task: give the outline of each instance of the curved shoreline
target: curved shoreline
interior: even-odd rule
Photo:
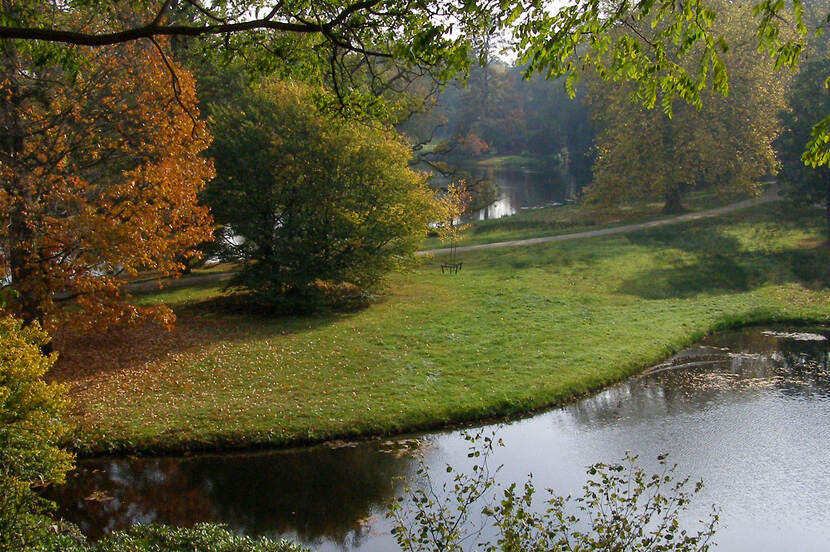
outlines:
[[[78,442],[65,444],[81,458],[140,456],[169,456],[193,453],[215,453],[263,450],[284,450],[323,445],[340,441],[359,441],[394,438],[401,438],[426,432],[452,430],[462,427],[476,427],[494,423],[520,420],[570,404],[631,378],[646,374],[650,368],[660,365],[677,352],[692,345],[707,336],[723,331],[754,327],[805,327],[830,325],[830,318],[812,318],[786,317],[763,314],[757,317],[725,319],[715,324],[707,331],[693,333],[679,340],[664,357],[639,368],[626,368],[622,377],[611,379],[597,386],[591,386],[582,392],[551,398],[547,401],[530,398],[528,408],[505,408],[488,415],[480,415],[476,412],[461,412],[458,417],[450,420],[436,420],[410,426],[400,426],[391,431],[385,428],[373,431],[333,433],[312,438],[298,437],[291,439],[271,439],[266,433],[236,434],[231,432],[208,439],[186,439],[178,442],[154,443],[121,443],[117,441],[108,441],[105,447],[97,448],[95,442],[78,449]]]
[[[70,384],[77,430],[69,445],[83,456],[122,454],[169,454],[194,451],[297,447],[335,440],[374,438],[520,417],[564,404],[657,365],[678,350],[717,330],[750,325],[821,325],[830,321],[830,252],[823,238],[824,221],[815,210],[799,210],[779,205],[663,228],[544,246],[496,249],[465,254],[465,272],[457,276],[442,275],[433,261],[410,276],[397,276],[384,301],[359,312],[275,318],[216,310],[210,298],[221,297],[220,284],[157,294],[151,299],[177,304],[181,322],[173,333],[141,328],[90,340],[66,340],[54,379]]]

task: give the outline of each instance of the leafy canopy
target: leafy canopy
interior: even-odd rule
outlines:
[[[229,105],[216,107],[212,115],[215,141],[209,152],[216,158],[217,177],[203,195],[218,223],[224,225],[221,235],[226,256],[243,260],[244,265],[231,284],[251,291],[271,304],[281,304],[289,308],[306,308],[316,303],[328,285],[352,285],[366,292],[378,287],[387,271],[409,265],[435,211],[435,201],[423,175],[408,168],[410,150],[392,131],[327,116],[314,106],[313,96],[322,92],[300,84],[272,81],[245,93]]]
[[[328,75],[329,83],[340,98],[356,97],[359,106],[391,83],[410,80],[412,68],[430,67],[441,81],[466,67],[475,37],[490,36],[494,27],[509,28],[515,37],[521,61],[528,65],[528,73],[540,72],[550,76],[567,75],[567,85],[571,93],[585,68],[593,67],[606,79],[636,81],[635,96],[649,108],[660,102],[662,109],[671,116],[675,99],[681,99],[698,108],[702,105],[701,91],[711,86],[715,91],[726,95],[730,88],[728,72],[722,57],[731,45],[714,26],[720,12],[705,0],[612,0],[570,1],[561,6],[537,0],[327,0],[323,1],[221,0],[205,3],[194,0],[71,1],[22,0],[3,12],[0,22],[0,38],[97,46],[165,36],[207,37],[207,50],[222,50],[233,56],[241,55],[266,68],[271,60],[289,59],[301,49],[301,57],[316,59],[314,66]],[[773,58],[776,67],[797,65],[805,50],[807,36],[812,30],[805,23],[804,0],[762,0],[740,9],[752,11],[758,48]],[[830,116],[815,124],[804,160],[815,166],[830,162]],[[88,17],[70,17],[77,11],[100,14],[93,26]],[[389,62],[376,68],[373,59]]]
[[[191,255],[193,246],[210,237],[211,221],[207,208],[197,205],[197,194],[214,173],[212,163],[200,155],[211,141],[205,123],[198,119],[193,78],[154,47],[136,42],[106,49],[79,48],[74,54],[75,68],[72,72],[50,60],[42,61],[20,52],[7,42],[2,44],[7,78],[0,83],[0,120],[5,134],[0,149],[0,213],[9,222],[0,233],[0,279],[16,293],[9,306],[27,322],[35,320],[54,326],[67,321],[104,325],[117,320],[151,316],[169,323],[173,317],[168,309],[135,307],[126,295],[124,275],[135,275],[141,270],[156,270],[164,274],[175,274],[180,268],[179,257]],[[170,67],[176,72],[175,88],[170,86]],[[77,307],[70,312],[61,307],[70,301]]]

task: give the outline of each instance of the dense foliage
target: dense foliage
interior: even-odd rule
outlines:
[[[225,226],[221,234],[225,256],[245,261],[231,285],[250,290],[269,304],[292,310],[311,308],[345,287],[362,291],[374,291],[389,270],[412,264],[419,241],[425,236],[428,222],[435,219],[437,206],[424,176],[407,168],[410,152],[391,131],[329,117],[314,107],[313,94],[320,92],[297,84],[271,82],[241,95],[235,103],[213,110],[215,142],[210,152],[216,157],[217,177],[204,196],[218,222]]]
[[[816,118],[830,111],[830,91],[825,84],[830,71],[830,60],[822,60],[805,64],[795,79],[789,95],[789,105],[782,118],[783,130],[777,145],[782,165],[780,180],[787,195],[796,203],[802,205],[820,204],[825,206],[828,228],[830,232],[830,169],[825,166],[813,167],[805,163],[802,153],[810,137],[812,126]]]
[[[197,193],[213,175],[212,163],[199,155],[211,141],[204,123],[198,120],[193,79],[164,55],[163,48],[133,43],[116,48],[75,50],[72,70],[50,58],[41,60],[5,41],[0,47],[0,62],[7,77],[0,84],[0,179],[0,213],[6,222],[0,231],[0,280],[14,292],[9,307],[26,322],[37,321],[53,326],[67,321],[100,325],[147,315],[169,323],[173,318],[169,309],[138,307],[126,297],[124,275],[134,275],[141,270],[153,270],[172,275],[181,268],[179,257],[191,255],[193,246],[209,237],[212,224],[206,208],[197,205]],[[170,84],[170,69],[176,72],[175,87]],[[67,310],[61,307],[70,301],[78,308]]]
[[[174,528],[156,525],[152,526],[136,525],[125,531],[120,531],[106,537],[97,542],[83,545],[74,550],[70,549],[66,552],[195,552],[307,552],[306,548],[285,540],[273,540],[265,538],[256,539],[249,537],[236,535],[225,528],[214,524],[198,524],[192,528]]]
[[[732,5],[713,2],[719,16],[712,26],[733,45],[721,58],[730,76],[728,97],[703,90],[698,92],[703,101],[701,110],[682,102],[674,102],[672,120],[655,110],[649,110],[630,100],[636,93],[632,86],[609,84],[599,79],[592,82],[593,114],[598,130],[593,182],[586,192],[587,200],[597,204],[610,205],[640,197],[664,198],[666,212],[682,211],[681,194],[698,187],[712,187],[724,192],[740,192],[752,195],[758,192],[759,180],[777,170],[777,162],[772,144],[779,130],[778,112],[784,107],[787,74],[773,71],[773,61],[758,60],[753,41],[752,19],[743,9]],[[661,92],[657,96],[664,99],[672,97]]]
[[[55,540],[54,522],[43,513],[46,506],[31,487],[62,482],[72,463],[72,456],[58,447],[57,442],[66,435],[67,428],[60,416],[65,403],[63,386],[44,382],[43,377],[56,359],[55,355],[43,356],[40,347],[48,342],[48,337],[35,324],[23,328],[19,321],[6,317],[0,319],[0,550],[26,550]]]

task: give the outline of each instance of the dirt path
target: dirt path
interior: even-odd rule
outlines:
[[[457,247],[457,252],[506,247],[513,247],[565,241],[632,232],[639,230],[664,226],[714,217],[733,212],[780,200],[776,186],[771,186],[761,198],[745,200],[725,206],[653,221],[619,226],[590,231],[483,244]],[[129,292],[136,292],[150,291],[160,289],[175,289],[189,286],[195,283],[206,283],[227,281],[234,276],[233,272],[218,273],[187,276],[179,279],[170,279],[136,282],[129,284]],[[450,252],[449,248],[419,251],[417,254],[421,256],[429,254],[445,254]]]
[[[771,186],[762,197],[738,202],[725,206],[648,222],[624,225],[601,229],[574,233],[491,243],[457,247],[455,251],[460,252],[496,248],[522,246],[582,239],[630,232],[708,218],[746,209],[767,203],[780,200],[777,187]],[[449,248],[427,250],[421,251],[417,255],[447,254],[451,252]]]

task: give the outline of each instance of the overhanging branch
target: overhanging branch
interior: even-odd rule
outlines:
[[[266,30],[294,33],[321,33],[330,37],[333,29],[348,24],[349,17],[361,11],[367,11],[382,0],[365,0],[345,7],[325,22],[303,21],[293,15],[287,14],[298,22],[274,20],[278,10],[273,10],[264,17],[245,21],[225,22],[219,17],[202,8],[202,14],[208,16],[217,23],[208,25],[163,25],[163,16],[166,11],[166,2],[153,21],[145,25],[118,31],[97,33],[71,30],[49,27],[28,27],[0,26],[0,39],[36,40],[85,46],[104,46],[122,43],[140,39],[155,38],[165,36],[197,36],[231,34],[249,31]]]

